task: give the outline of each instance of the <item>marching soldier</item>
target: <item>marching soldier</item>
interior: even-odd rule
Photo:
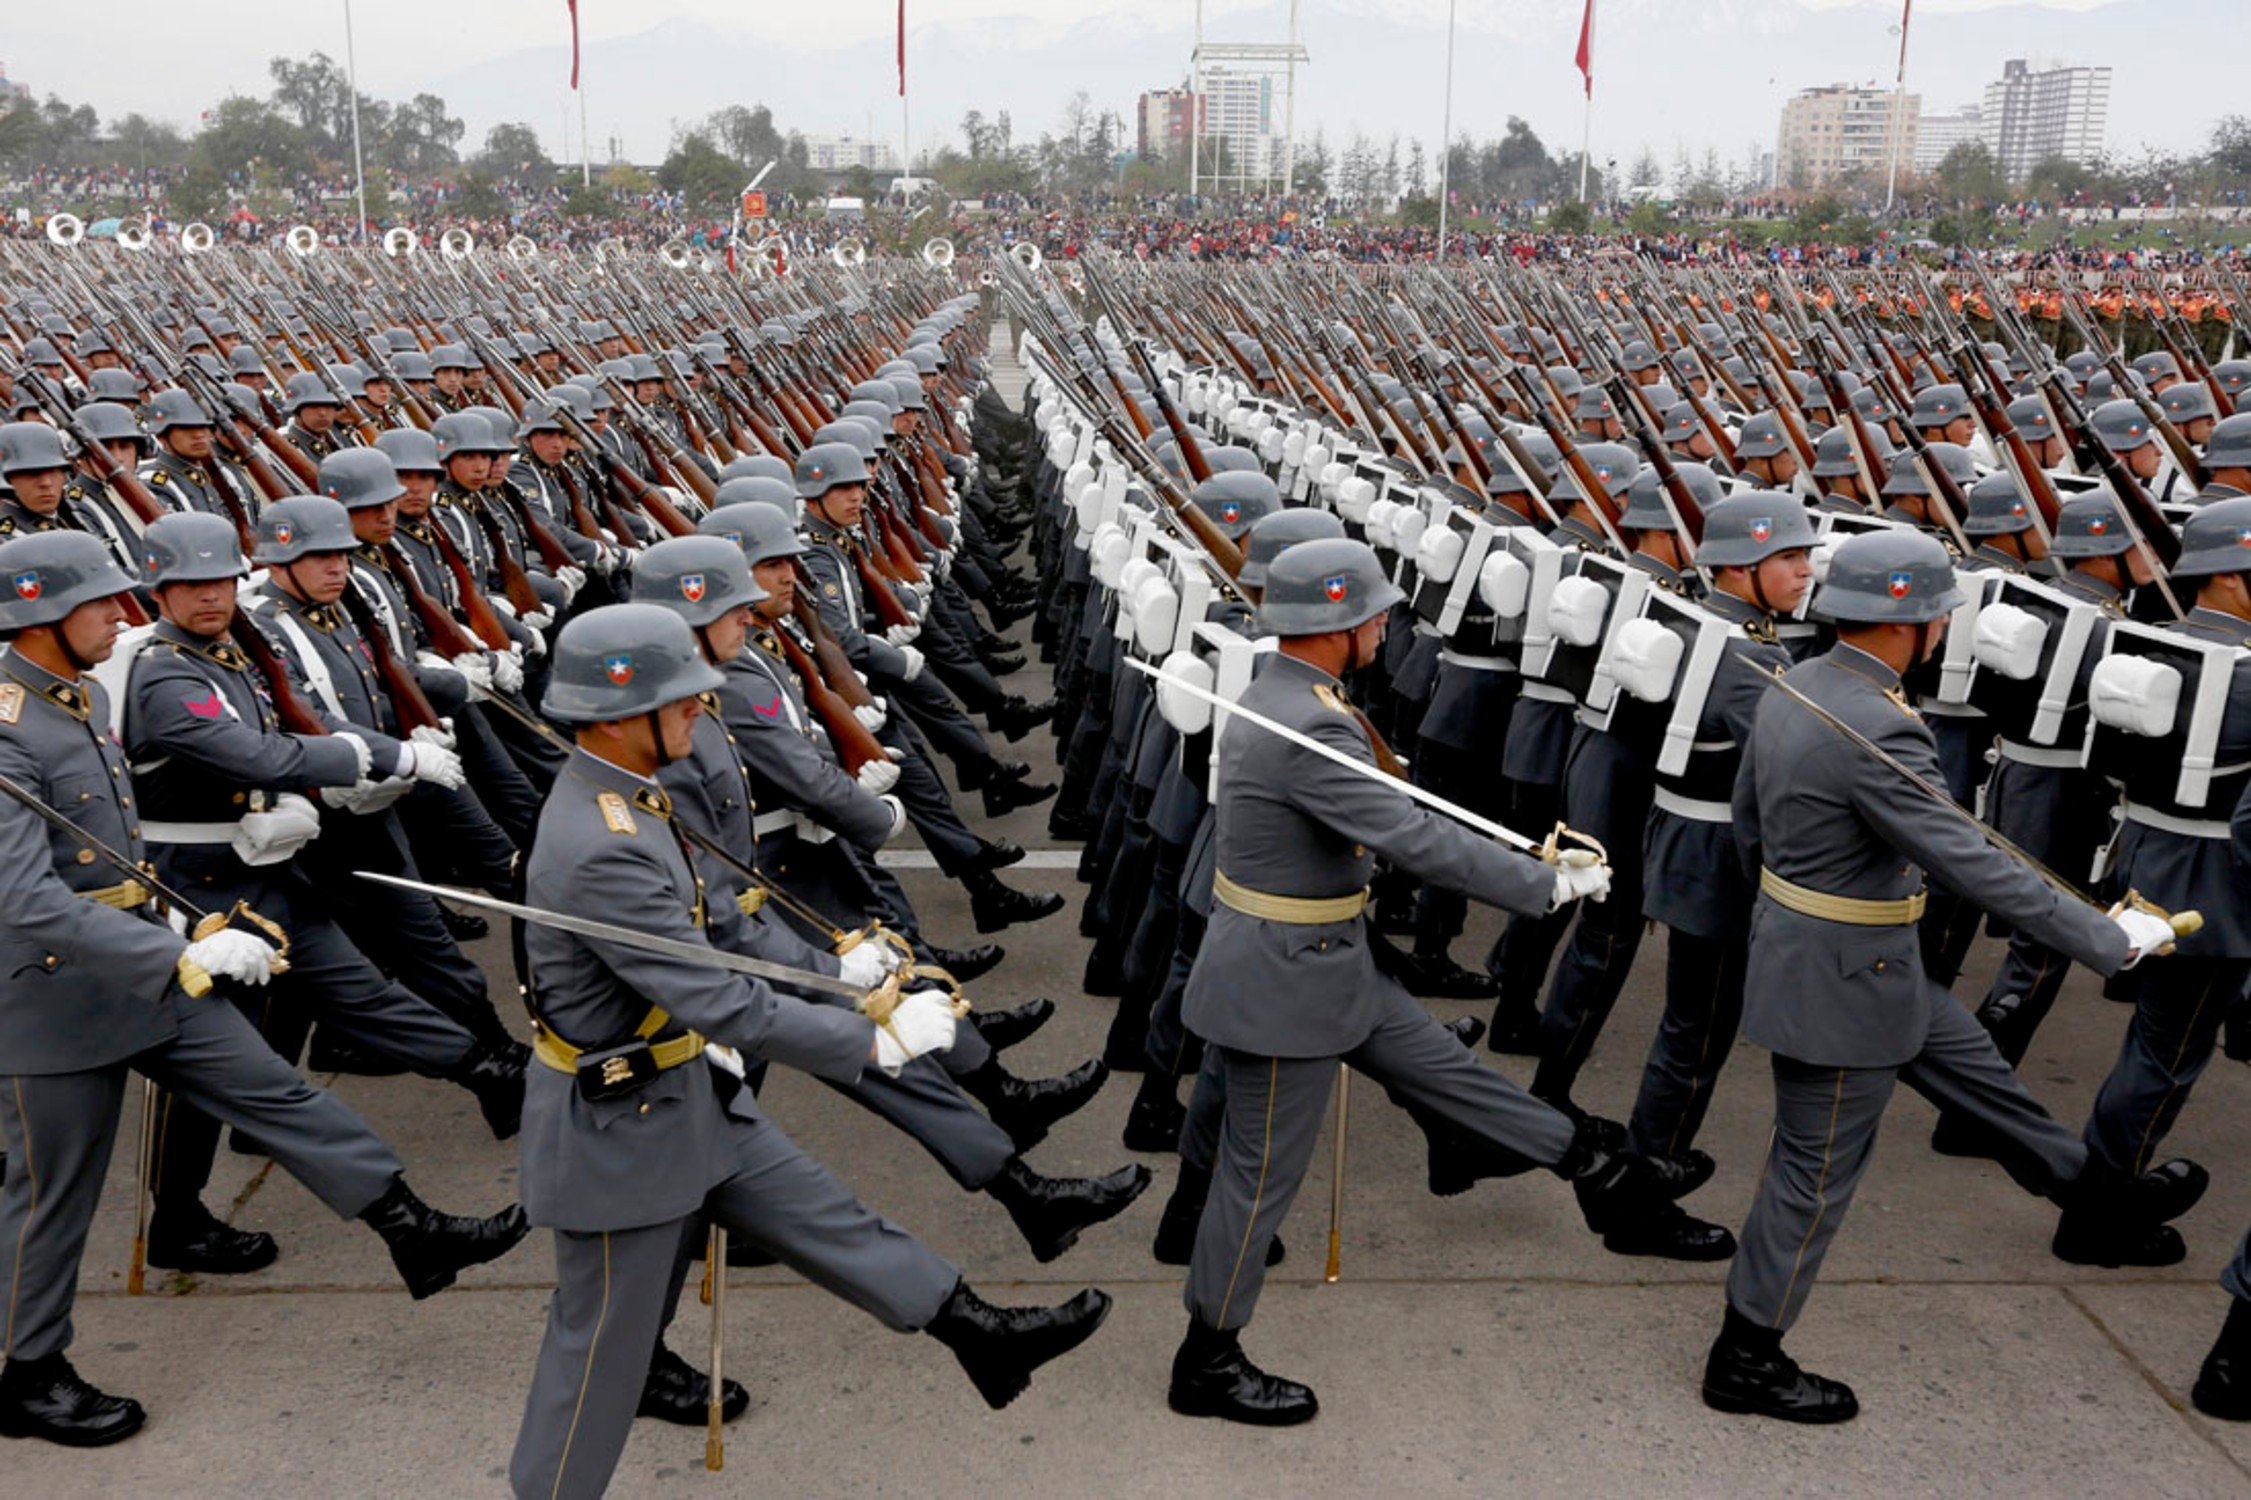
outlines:
[[[341,1216],[359,1218],[382,1236],[414,1297],[434,1295],[464,1268],[502,1256],[528,1231],[520,1208],[481,1221],[436,1213],[407,1187],[397,1156],[336,1098],[309,1086],[259,1039],[230,996],[268,983],[281,957],[253,921],[198,923],[195,938],[176,936],[144,878],[102,860],[95,839],[139,866],[144,812],[112,729],[108,692],[91,674],[113,651],[131,583],[92,538],[65,533],[22,538],[0,547],[0,567],[12,584],[0,601],[0,625],[13,639],[0,661],[0,773],[57,816],[48,822],[15,798],[0,802],[0,943],[9,953],[0,987],[0,1124],[12,1164],[0,1196],[0,1282],[7,1286],[0,1386],[0,1434],[89,1448],[129,1438],[146,1420],[140,1403],[104,1393],[78,1375],[67,1356],[80,1262],[115,1138],[129,1067],[219,1118],[258,1132],[281,1164]]]
[[[1085,1341],[1108,1315],[1109,1298],[1092,1289],[1053,1309],[997,1308],[976,1295],[955,1268],[864,1206],[766,1119],[742,1081],[735,1049],[849,1082],[872,1064],[890,1070],[952,1044],[955,1022],[942,994],[908,994],[880,1027],[849,1010],[803,1003],[717,966],[535,925],[527,932],[527,975],[540,1038],[522,1149],[527,1213],[555,1232],[558,1284],[509,1474],[519,1496],[596,1496],[606,1488],[639,1402],[667,1305],[678,1296],[688,1220],[698,1213],[844,1296],[896,1331],[925,1331],[949,1346],[987,1403],[1000,1408],[1021,1393],[1038,1366]],[[680,617],[651,605],[618,605],[584,613],[559,632],[545,713],[572,728],[579,744],[548,800],[526,874],[527,901],[563,912],[601,910],[629,930],[703,947],[741,916],[730,904],[708,904],[657,773],[690,753],[702,695],[721,684]]]
[[[2011,1174],[2031,1191],[2149,1225],[2189,1208],[2204,1185],[2192,1171],[2159,1170],[2131,1182],[2081,1181],[2089,1152],[2031,1097],[1966,1010],[1926,975],[1917,930],[1925,869],[2015,925],[2105,974],[2131,964],[2173,940],[2167,922],[2135,909],[2112,918],[2040,881],[2026,865],[1990,846],[1945,792],[1931,730],[1905,701],[1899,679],[1937,648],[1959,596],[1950,560],[1933,538],[1887,533],[1850,538],[1836,549],[1815,607],[1838,624],[1838,645],[1791,670],[1761,703],[1733,795],[1737,842],[1760,887],[1752,911],[1743,1035],[1772,1052],[1777,1117],[1767,1163],[1728,1277],[1724,1323],[1705,1364],[1703,1398],[1712,1408],[1817,1424],[1851,1420],[1859,1406],[1848,1385],[1802,1371],[1780,1345],[1804,1305],[1871,1157],[1876,1131],[1896,1079],[2004,1137]]]
[[[162,501],[178,509],[202,511],[223,516],[232,514],[227,499],[214,490],[211,470],[214,466],[232,494],[234,508],[253,518],[260,504],[256,486],[238,466],[218,454],[214,439],[214,419],[189,391],[175,388],[156,392],[149,402],[149,428],[156,450],[141,470],[142,479]]]

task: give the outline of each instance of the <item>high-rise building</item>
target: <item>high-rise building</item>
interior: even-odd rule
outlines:
[[[1782,188],[1812,188],[1866,169],[1884,173],[1895,161],[1904,168],[1915,162],[1920,96],[1842,85],[1804,90],[1785,104],[1777,143],[1775,181]]]
[[[1982,114],[1984,138],[2008,178],[2021,179],[2038,163],[2058,156],[2082,165],[2093,165],[2103,152],[2111,76],[2110,68],[2012,59],[2005,63],[2002,78],[1986,86]]]
[[[1188,151],[1193,113],[1193,93],[1184,85],[1178,88],[1145,92],[1138,98],[1136,152],[1145,160],[1184,158]]]
[[[1957,145],[1985,140],[1982,110],[1978,105],[1969,105],[1948,113],[1925,113],[1920,116],[1915,148],[1914,167],[1918,172],[1929,172],[1936,169]]]
[[[845,135],[806,135],[805,140],[809,168],[822,171],[843,171],[858,165],[874,171],[897,171],[899,167],[898,141],[856,137]]]
[[[1270,74],[1233,71],[1217,67],[1205,67],[1200,78],[1203,117],[1201,129],[1207,153],[1215,140],[1224,144],[1225,155],[1222,161],[1203,161],[1203,172],[1221,181],[1253,181],[1268,176],[1278,156],[1279,144],[1274,116],[1275,79]]]

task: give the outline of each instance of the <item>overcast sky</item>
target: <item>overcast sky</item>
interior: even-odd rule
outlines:
[[[632,159],[661,158],[675,124],[727,103],[770,102],[784,128],[899,134],[898,102],[888,60],[895,0],[581,0],[589,122],[598,147],[614,134]],[[1599,0],[1594,155],[1623,157],[1644,142],[1663,154],[1712,147],[1729,159],[1772,137],[1781,101],[1815,83],[1891,81],[1900,0]],[[2251,106],[2240,98],[2244,0],[1917,0],[1908,84],[1933,110],[1971,102],[2008,54],[2116,64],[2110,137],[2113,150],[2198,148],[2219,113]],[[1177,82],[1185,67],[1194,0],[907,0],[917,149],[951,138],[964,107],[1012,108],[1020,138],[1054,127],[1074,88],[1130,120],[1137,91]],[[268,93],[267,58],[322,50],[344,59],[344,0],[106,0],[88,14],[12,0],[0,61],[12,79],[94,105],[109,119],[136,109],[192,128],[197,111],[227,92]],[[564,87],[570,22],[564,0],[358,0],[354,13],[361,90],[394,100],[433,88],[468,122],[471,147],[499,120],[528,119],[558,156],[578,154],[576,106]],[[1298,129],[1439,140],[1446,0],[1302,0],[1303,34],[1314,60],[1299,76]],[[1525,114],[1554,146],[1575,147],[1582,122],[1571,55],[1582,0],[1461,0],[1453,119],[1457,132],[1496,135],[1509,113]],[[1206,34],[1221,40],[1277,40],[1281,0],[1206,0]],[[2192,46],[2182,20],[2211,20],[2214,46]],[[82,16],[98,16],[103,39],[89,46]]]

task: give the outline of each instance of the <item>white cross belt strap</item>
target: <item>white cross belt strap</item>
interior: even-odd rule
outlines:
[[[2085,765],[2084,749],[2028,745],[2003,738],[1998,741],[1998,753],[2004,759],[2024,765],[2064,769],[2079,768]]]
[[[1726,802],[1690,798],[1663,787],[1656,787],[1654,791],[1654,806],[1678,816],[1695,821],[1716,824],[1733,824],[1732,806]]]
[[[2229,821],[2185,818],[2130,801],[2124,805],[2124,819],[2155,829],[2193,838],[2225,841],[2233,838]]]
[[[241,830],[241,822],[173,822],[145,820],[140,827],[145,842],[163,844],[229,844]]]

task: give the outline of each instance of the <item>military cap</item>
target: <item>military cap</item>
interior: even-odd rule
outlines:
[[[771,454],[747,454],[732,460],[718,472],[721,483],[736,478],[762,475],[781,480],[786,483],[794,483],[794,474],[789,462]]]
[[[866,483],[870,475],[859,447],[851,443],[834,441],[817,441],[803,450],[797,457],[793,477],[799,499],[816,499],[838,486]]]
[[[2072,495],[2061,502],[2050,550],[2058,559],[2118,555],[2127,552],[2133,544],[2133,536],[2112,490],[2106,486]]]
[[[325,496],[301,495],[276,500],[262,509],[256,524],[253,561],[261,565],[286,565],[309,555],[354,551],[359,545],[344,505]]]
[[[212,427],[212,419],[192,394],[183,389],[172,388],[156,392],[149,400],[149,428],[152,434],[160,435],[175,428]]]
[[[2251,411],[2240,411],[2217,422],[2206,444],[2204,460],[2207,468],[2251,468]]]
[[[2192,511],[2181,529],[2181,553],[2169,571],[2175,579],[2251,572],[2251,496],[2213,501]]]
[[[43,422],[14,422],[0,426],[0,478],[22,472],[36,472],[67,468],[69,464],[60,432]]]
[[[1622,443],[1588,442],[1577,445],[1577,451],[1597,480],[1613,498],[1625,494],[1632,484],[1641,463],[1636,450]],[[1585,499],[1573,467],[1560,460],[1553,488],[1549,492],[1549,501],[1559,512],[1565,505]]]
[[[1930,459],[1964,489],[1975,483],[1978,477],[1974,460],[1966,448],[1949,442],[1931,442],[1926,445]],[[1889,466],[1889,475],[1881,490],[1884,496],[1922,496],[1931,493],[1923,472],[1911,453],[1906,453]]]
[[[697,533],[723,539],[739,546],[747,563],[753,565],[771,560],[801,556],[806,549],[795,528],[796,497],[790,493],[778,499],[756,498],[719,504],[697,522]],[[774,482],[761,479],[756,483],[765,484]]]
[[[443,468],[435,441],[429,432],[409,427],[389,430],[379,434],[373,446],[391,460],[395,472],[401,474],[413,472],[430,473],[442,472]]]
[[[2131,400],[2120,399],[2105,402],[2094,409],[2089,420],[2096,437],[2112,452],[2122,453],[2131,451],[2155,440],[2154,429],[2139,405]]]
[[[2202,419],[2218,419],[2217,407],[2208,388],[2203,382],[2184,380],[2169,387],[2155,398],[2167,418],[2178,427]]]
[[[95,400],[81,406],[75,414],[76,425],[84,436],[96,442],[132,442],[145,447],[149,441],[129,406],[115,401]]]
[[[1957,419],[1972,414],[1967,393],[1961,385],[1954,383],[1935,383],[1917,391],[1910,415],[1910,423],[1917,428],[1942,427]]]
[[[1276,484],[1262,472],[1234,471],[1214,474],[1196,486],[1191,495],[1192,502],[1231,540],[1239,542],[1258,520],[1281,509],[1281,503]]]
[[[1618,524],[1623,528],[1635,530],[1675,530],[1673,514],[1666,502],[1666,491],[1654,465],[1642,468],[1633,478],[1627,504],[1621,512]],[[1717,478],[1708,466],[1699,462],[1677,461],[1672,466],[1689,491],[1700,512],[1719,503],[1724,493]]]
[[[120,368],[107,368],[91,372],[87,385],[87,395],[91,400],[132,404],[139,400],[142,388],[141,378],[129,370]]]
[[[1300,507],[1275,511],[1262,516],[1253,523],[1243,542],[1244,563],[1237,581],[1247,587],[1263,587],[1271,562],[1286,549],[1301,542],[1346,536],[1344,524],[1333,512],[1309,507]]]
[[[2030,530],[2033,524],[2030,505],[2014,475],[2004,469],[1985,476],[1969,487],[1967,512],[1960,520],[1963,532],[1970,537],[2013,534]]]
[[[1744,422],[1735,443],[1736,458],[1744,460],[1776,457],[1783,453],[1789,445],[1779,416],[1769,410],[1751,414]]]
[[[320,494],[341,504],[348,512],[377,507],[397,500],[405,491],[398,478],[397,470],[388,454],[375,447],[342,448],[322,459],[317,474]]]
[[[285,387],[285,409],[292,414],[309,405],[341,406],[341,398],[321,374],[310,371],[301,371],[290,376]]]
[[[434,367],[429,355],[417,349],[399,351],[392,356],[391,365],[400,380],[412,383],[428,382],[434,375]]]
[[[485,419],[468,410],[441,415],[428,430],[442,464],[458,456],[513,451],[513,443],[500,438]]]
[[[2178,362],[2170,352],[2159,350],[2141,354],[2131,361],[2130,368],[2144,383],[2154,385],[2156,381],[2167,378],[2182,379],[2182,372]]]
[[[2005,410],[2010,423],[2028,443],[2043,442],[2057,435],[2048,406],[2039,395],[2029,395],[2012,400]]]

